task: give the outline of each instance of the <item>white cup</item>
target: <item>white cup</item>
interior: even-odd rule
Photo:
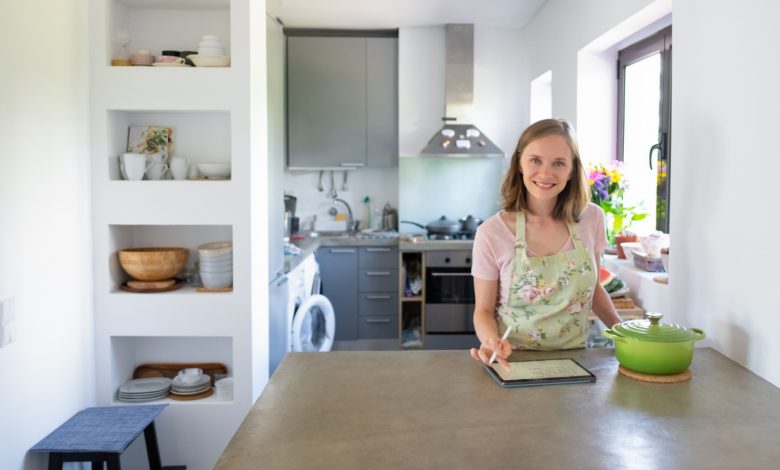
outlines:
[[[142,180],[144,175],[148,169],[146,155],[135,153],[125,153],[120,156],[120,171],[125,179],[137,181]]]
[[[189,159],[185,157],[178,156],[171,159],[170,166],[170,170],[172,175],[175,180],[186,180],[190,163]]]
[[[177,374],[178,379],[182,382],[186,384],[191,384],[195,383],[199,380],[203,373],[202,369],[198,368],[187,368],[180,370]]]
[[[147,155],[147,165],[146,175],[148,180],[161,180],[168,170],[168,166],[165,162],[164,164],[165,156],[163,152],[156,153]]]

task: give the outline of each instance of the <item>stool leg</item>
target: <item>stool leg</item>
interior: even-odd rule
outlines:
[[[120,454],[116,453],[113,453],[108,455],[107,460],[106,458],[108,470],[121,470],[120,458]]]
[[[94,457],[91,461],[91,470],[104,470],[104,464],[103,466],[104,461],[102,458],[98,457]]]
[[[154,423],[153,421],[144,429],[144,434],[150,470],[161,470],[161,462]]]
[[[48,470],[61,470],[63,467],[63,457],[61,453],[57,452],[49,452]]]

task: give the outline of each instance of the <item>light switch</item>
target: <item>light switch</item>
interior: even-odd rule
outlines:
[[[5,325],[10,323],[15,320],[15,298],[8,296],[0,296],[0,325]]]

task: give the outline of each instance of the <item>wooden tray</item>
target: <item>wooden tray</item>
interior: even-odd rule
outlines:
[[[176,281],[173,285],[161,288],[137,288],[129,286],[125,283],[124,283],[119,286],[120,290],[128,292],[139,293],[151,293],[166,292],[175,290],[181,288],[184,284],[183,280],[177,278]]]
[[[190,368],[198,368],[202,369],[204,374],[209,374],[212,387],[215,381],[215,374],[227,375],[227,367],[221,363],[146,363],[136,367],[133,374],[133,379],[152,377],[161,377],[174,378],[181,369]]]

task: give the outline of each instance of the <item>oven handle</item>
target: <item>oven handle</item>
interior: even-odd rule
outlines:
[[[441,273],[437,272],[433,272],[432,271],[431,276],[438,277],[463,277],[467,276],[470,277],[473,276],[469,273],[447,273],[449,272]]]

